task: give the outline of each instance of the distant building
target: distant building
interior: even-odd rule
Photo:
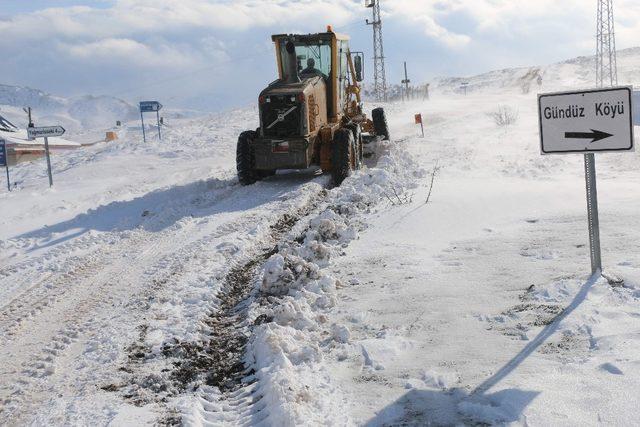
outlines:
[[[0,115],[0,131],[13,132],[15,132],[19,129],[4,117]]]

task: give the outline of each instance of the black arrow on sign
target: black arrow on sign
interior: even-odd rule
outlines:
[[[613,135],[602,131],[591,129],[591,132],[565,132],[565,139],[592,139],[591,143],[599,141],[613,136]]]

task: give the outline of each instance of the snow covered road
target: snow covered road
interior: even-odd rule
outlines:
[[[83,229],[83,223],[101,223],[101,209],[90,215],[95,217],[74,219],[42,234],[61,233],[69,228],[82,230],[43,250],[44,254],[3,270],[2,289],[13,289],[10,302],[3,307],[0,322],[3,333],[1,362],[4,378],[1,398],[5,403],[4,409],[20,424],[19,414],[35,414],[44,409],[43,419],[65,424],[74,419],[72,408],[86,386],[106,386],[119,381],[113,376],[122,360],[124,347],[136,340],[143,319],[150,318],[156,330],[147,331],[156,345],[166,340],[163,334],[177,333],[181,338],[197,332],[197,322],[212,306],[216,290],[213,277],[222,277],[232,264],[268,242],[270,227],[284,215],[294,213],[322,191],[322,185],[307,182],[310,178],[297,176],[249,188],[227,185],[215,190],[216,182],[205,182],[185,188],[171,188],[167,194],[144,196],[163,201],[159,204],[137,200],[106,206],[104,215],[111,221],[115,212],[129,212],[128,204],[147,207],[137,211],[141,224],[118,231],[96,231]],[[57,402],[54,408],[42,404],[52,398],[53,393]],[[55,271],[45,267],[55,263]]]
[[[625,287],[613,287],[603,280],[590,281],[581,156],[539,156],[534,95],[508,95],[508,106],[520,112],[516,124],[499,128],[491,118],[505,94],[467,96],[436,96],[428,102],[388,105],[395,142],[381,147],[378,161],[331,190],[328,177],[302,173],[279,175],[249,187],[238,186],[233,170],[235,137],[256,116],[253,108],[174,124],[165,141],[143,145],[133,133],[115,145],[94,147],[53,158],[57,179],[54,190],[40,188],[44,171],[31,164],[16,168],[20,191],[0,194],[4,211],[0,247],[0,422],[10,425],[129,425],[155,424],[220,425],[599,425],[633,425],[640,401],[634,394],[640,384],[640,230],[634,222],[640,209],[638,154],[598,155],[602,232],[605,266],[625,280]],[[419,138],[411,120],[418,111],[425,117],[427,138]],[[439,168],[429,202],[425,204],[434,168]]]

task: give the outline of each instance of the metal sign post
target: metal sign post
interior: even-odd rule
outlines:
[[[156,112],[157,118],[158,136],[160,140],[162,139],[161,134],[161,126],[159,112],[163,107],[163,105],[157,101],[141,101],[139,104],[140,111],[142,124],[143,138],[144,142],[146,142],[146,135],[144,127],[144,112]]]
[[[146,142],[146,137],[144,121],[144,117],[142,109],[141,108],[141,112],[140,110],[142,126],[143,138],[143,142]]]
[[[554,154],[584,153],[590,252],[592,274],[600,274],[602,270],[595,158],[594,153],[603,152],[634,152],[632,87],[618,87],[574,92],[567,92],[544,94],[538,95],[538,103],[541,146],[541,155]]]
[[[587,202],[588,224],[589,229],[590,251],[592,274],[602,271],[601,249],[600,242],[599,215],[598,209],[596,177],[595,158],[594,153],[588,153],[584,155],[585,167],[585,175]]]
[[[44,137],[45,151],[46,158],[48,171],[49,184],[51,188],[53,186],[52,171],[51,165],[50,152],[49,148],[48,137]]]
[[[61,126],[51,126],[47,127],[29,127],[27,130],[29,139],[44,138],[45,152],[46,159],[47,163],[49,183],[51,188],[53,186],[52,171],[50,156],[49,144],[48,137],[54,137],[61,136],[65,133],[65,129]]]
[[[8,164],[8,159],[6,147],[6,142],[4,139],[0,139],[0,166],[5,166],[6,171],[7,183],[7,187],[9,192],[11,192],[10,180]]]

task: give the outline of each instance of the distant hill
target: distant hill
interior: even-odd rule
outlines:
[[[119,120],[123,122],[134,120],[138,117],[137,108],[123,100],[107,96],[84,96],[67,99],[49,94],[40,90],[24,87],[0,85],[0,114],[18,126],[24,128],[27,124],[27,115],[22,111],[23,107],[32,107],[35,125],[61,124],[71,132],[86,129],[102,129],[112,127]]]
[[[583,56],[546,66],[536,66],[498,70],[469,77],[444,77],[434,79],[430,87],[433,93],[449,93],[460,92],[463,83],[468,83],[467,92],[525,92],[529,91],[535,92],[541,89],[545,91],[578,88],[593,87],[596,79],[595,70],[595,56]],[[640,47],[618,51],[618,79],[620,85],[640,85]]]

